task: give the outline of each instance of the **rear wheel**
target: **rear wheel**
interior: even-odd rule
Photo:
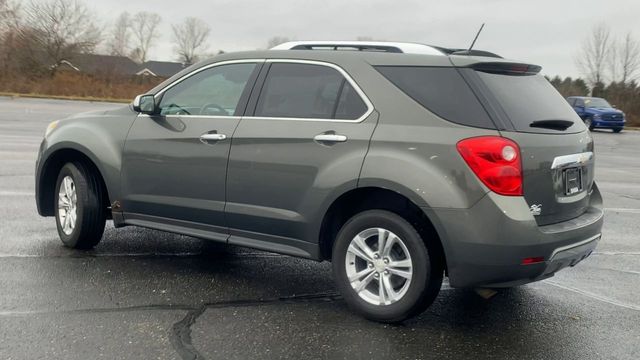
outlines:
[[[391,212],[382,210],[369,210],[356,215],[343,226],[338,235],[333,248],[332,262],[335,281],[347,304],[354,310],[369,319],[384,322],[398,322],[419,314],[431,304],[437,295],[442,283],[443,269],[435,255],[435,251],[430,252],[415,228],[403,218]]]
[[[624,129],[622,128],[613,128],[613,132],[615,133],[619,133]]]
[[[101,239],[104,230],[106,218],[106,210],[103,205],[102,193],[97,175],[89,170],[84,164],[77,162],[65,164],[59,173],[56,185],[56,221],[59,237],[65,246],[78,249],[89,249],[98,244]]]

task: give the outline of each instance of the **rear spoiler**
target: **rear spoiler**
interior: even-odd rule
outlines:
[[[541,71],[542,67],[537,65],[525,64],[521,63],[501,62],[485,62],[481,63],[477,63],[470,66],[473,70],[489,73],[495,74],[523,76],[524,75],[533,75],[537,74]]]

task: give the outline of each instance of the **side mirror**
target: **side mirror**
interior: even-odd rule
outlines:
[[[156,106],[155,99],[154,95],[150,94],[140,95],[136,96],[133,102],[132,106],[134,111],[148,115],[152,115],[156,113]]]

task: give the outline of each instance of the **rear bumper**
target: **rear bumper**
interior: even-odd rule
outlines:
[[[600,239],[603,217],[602,201],[596,185],[594,184],[590,206],[585,213],[578,217],[565,222],[543,226],[538,226],[523,197],[508,197],[490,193],[470,209],[423,209],[433,221],[442,241],[446,257],[449,280],[452,287],[509,287],[540,280],[550,277],[558,271],[569,266],[573,266],[591,254]],[[532,257],[541,257],[545,260],[539,263],[523,265],[523,259]]]

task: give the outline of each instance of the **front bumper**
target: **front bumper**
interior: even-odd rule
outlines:
[[[442,241],[447,263],[447,268],[450,284],[454,287],[510,287],[551,277],[556,272],[569,266],[573,266],[591,254],[600,238],[603,221],[602,199],[596,185],[594,184],[589,209],[579,217],[557,224],[538,226],[524,198],[501,196],[494,193],[489,193],[475,205],[468,209],[424,209],[425,213],[432,219]],[[523,259],[542,256],[543,262],[523,265]]]
[[[625,125],[626,121],[616,121],[596,120],[592,120],[592,126],[596,128],[623,128]]]

